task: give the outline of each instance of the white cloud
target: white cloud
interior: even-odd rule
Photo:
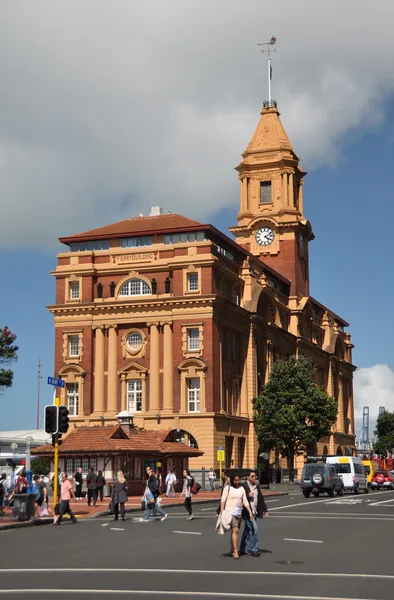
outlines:
[[[369,406],[370,416],[370,435],[372,437],[380,407],[384,407],[389,411],[394,411],[394,372],[387,364],[378,364],[371,367],[361,368],[356,371],[354,375],[354,390],[355,410],[356,432],[358,436],[361,429],[362,423],[362,411],[364,406]]]
[[[247,6],[234,0],[183,0],[140,2],[133,0],[58,0],[8,3],[0,21],[0,241],[5,246],[26,244],[46,248],[57,237],[130,216],[158,204],[203,220],[211,220],[213,212],[233,203],[236,214],[238,199],[238,185],[234,169],[255,128],[266,91],[265,63],[255,44],[276,34],[279,50],[274,56],[273,96],[279,101],[284,124],[306,169],[337,161],[342,141],[377,125],[383,117],[383,102],[393,90],[392,65],[394,4],[389,0],[374,5],[364,0],[332,0],[328,3],[248,0]]]

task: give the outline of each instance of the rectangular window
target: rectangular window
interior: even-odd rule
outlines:
[[[221,254],[227,258],[231,260],[234,260],[234,255],[229,251],[222,247],[218,245],[217,246],[217,251]]]
[[[73,281],[71,282],[70,283],[70,300],[79,299],[80,295],[80,290],[79,281]]]
[[[177,234],[168,234],[164,235],[164,244],[169,245],[167,244],[187,243],[193,242],[206,241],[205,232],[187,232],[189,233]]]
[[[76,242],[70,244],[70,251],[75,252],[91,250],[105,250],[109,249],[109,240],[94,240],[96,241],[82,242]]]
[[[74,470],[73,458],[66,458],[65,465],[65,472],[66,472],[68,476],[73,476],[75,471]]]
[[[188,412],[196,413],[200,412],[200,378],[188,378],[187,381],[188,403]]]
[[[232,389],[232,414],[234,415],[238,415],[239,395],[239,388],[237,384],[233,384]]]
[[[188,285],[188,290],[189,292],[198,291],[199,289],[199,280],[198,273],[190,273],[187,275]]]
[[[272,203],[272,185],[270,181],[262,181],[264,182],[260,182],[260,204],[265,204]]]
[[[69,347],[69,356],[72,357],[78,357],[79,355],[79,336],[77,335],[72,335],[68,337]]]
[[[198,328],[189,329],[187,330],[188,340],[188,351],[196,351],[200,350],[200,332]]]
[[[232,301],[234,304],[239,305],[239,291],[238,286],[233,286],[232,289]]]
[[[239,340],[240,338],[237,332],[232,332],[232,357],[234,361],[238,361],[239,359]]]
[[[71,383],[67,385],[67,402],[70,416],[78,416],[79,402],[79,390],[78,383]]]
[[[87,457],[83,457],[81,466],[83,471],[83,476],[86,477],[88,471],[89,463],[89,458]]]
[[[121,240],[121,247],[123,248],[132,247],[136,247],[151,246],[152,244],[152,237],[150,236],[139,236],[141,237],[136,237],[126,238]]]
[[[226,382],[224,379],[222,382],[222,391],[221,406],[221,410],[225,412],[227,412],[227,387]]]
[[[128,411],[132,413],[138,412],[142,412],[142,380],[129,380],[127,383],[127,403]]]

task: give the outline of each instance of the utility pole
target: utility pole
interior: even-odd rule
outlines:
[[[40,408],[40,386],[42,377],[41,374],[41,366],[40,357],[38,360],[38,375],[37,373],[38,379],[37,400],[37,405],[36,424],[36,428],[38,431],[39,427],[39,422],[40,416],[39,418]]]

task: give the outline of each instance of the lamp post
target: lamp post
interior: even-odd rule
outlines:
[[[34,441],[32,437],[30,436],[28,436],[25,441],[26,441],[26,470],[29,471],[31,470],[31,445],[33,442]]]
[[[15,454],[18,447],[18,445],[16,442],[12,442],[11,444],[11,448],[13,453],[13,469],[11,475],[11,486],[14,487],[15,485]]]

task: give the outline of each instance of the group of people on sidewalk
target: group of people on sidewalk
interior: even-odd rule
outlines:
[[[95,506],[99,497],[101,502],[104,500],[104,487],[106,484],[106,480],[101,470],[95,472],[93,468],[89,467],[86,478],[87,496],[87,502],[89,507],[92,503]],[[83,475],[82,467],[79,467],[74,475],[75,489],[75,499],[78,501],[82,499]]]
[[[225,531],[231,531],[231,550],[230,555],[237,559],[243,554],[255,557],[260,556],[257,519],[265,517],[268,517],[268,510],[261,490],[257,480],[257,475],[255,471],[251,470],[247,476],[247,480],[241,484],[239,475],[233,474],[226,480],[224,485],[219,510],[218,508],[219,515],[217,527],[219,533],[225,533]],[[238,541],[240,525],[242,520],[244,521],[244,528],[240,546],[238,550]]]

